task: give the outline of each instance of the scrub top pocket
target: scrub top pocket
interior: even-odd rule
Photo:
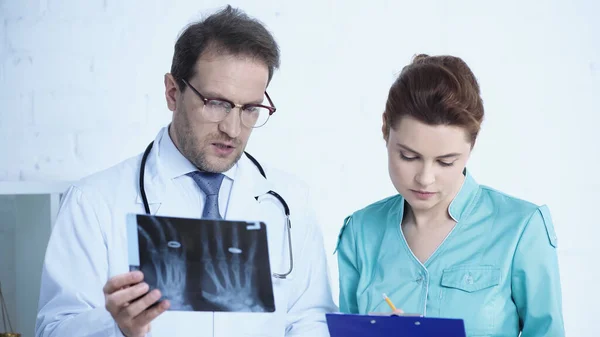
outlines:
[[[499,314],[496,302],[500,289],[499,285],[501,280],[500,269],[493,266],[485,265],[459,265],[444,270],[441,279],[440,302],[440,316],[451,318],[460,318],[464,320],[465,325],[467,332],[470,336],[475,335],[484,335],[491,334],[494,328],[494,319]]]

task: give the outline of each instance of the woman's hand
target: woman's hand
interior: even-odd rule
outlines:
[[[397,309],[393,311],[390,315],[395,315],[399,316],[404,315],[404,311],[400,309]]]
[[[374,316],[409,316],[420,317],[424,316],[422,314],[412,313],[406,313],[401,309],[397,309],[393,311],[386,313],[371,312],[367,315]]]

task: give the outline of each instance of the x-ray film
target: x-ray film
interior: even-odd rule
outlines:
[[[144,274],[144,282],[149,284],[151,290],[158,288],[162,294],[161,300],[169,299],[171,305],[169,310],[186,311],[253,312],[274,312],[275,308],[265,224],[260,222],[253,223],[249,222],[218,220],[210,220],[129,214],[127,219],[128,250],[130,270],[141,270]]]

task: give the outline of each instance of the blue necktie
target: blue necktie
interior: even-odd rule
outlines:
[[[220,173],[204,172],[197,171],[189,173],[199,187],[206,195],[206,200],[203,211],[202,218],[209,219],[222,219],[219,211],[218,198],[219,191],[224,175]]]

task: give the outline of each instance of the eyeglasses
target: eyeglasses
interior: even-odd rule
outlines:
[[[265,125],[269,118],[276,110],[274,105],[267,92],[265,90],[265,95],[270,105],[270,106],[259,104],[250,104],[238,105],[226,99],[220,98],[206,98],[195,88],[184,79],[182,79],[183,83],[189,87],[204,103],[202,113],[204,118],[212,122],[219,122],[225,119],[228,114],[236,107],[240,109],[240,116],[242,124],[248,127],[257,128]]]

